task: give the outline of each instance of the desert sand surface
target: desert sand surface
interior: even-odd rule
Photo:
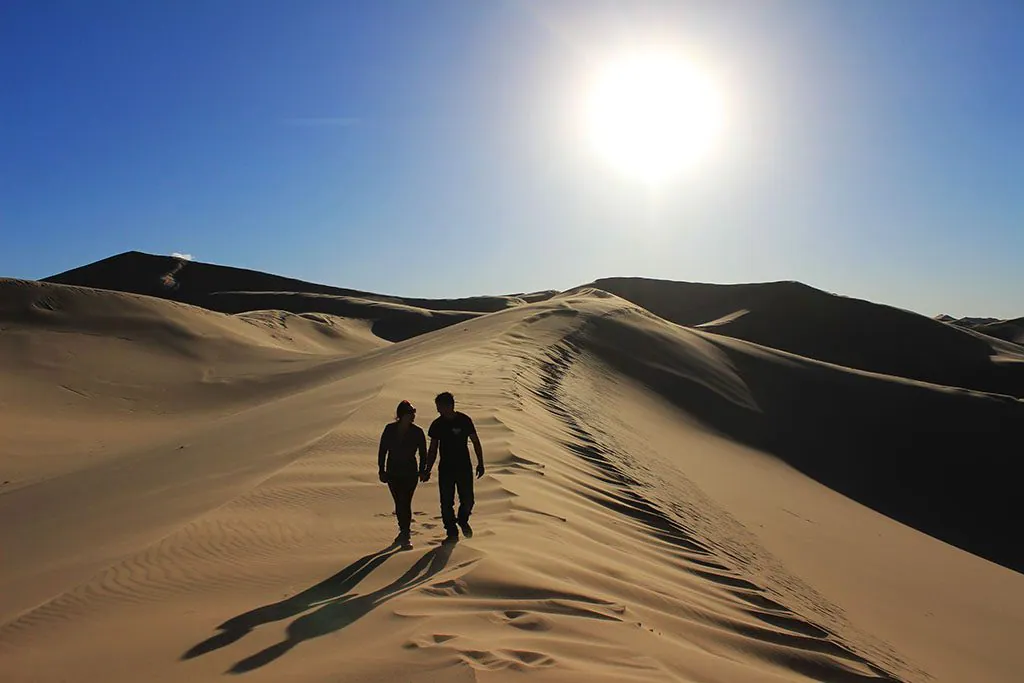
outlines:
[[[974,329],[788,282],[722,286],[611,278],[569,290],[443,300],[414,299],[320,286],[248,271],[131,252],[41,281],[0,280],[0,676],[5,681],[207,681],[237,675],[252,681],[656,681],[713,682],[1021,681],[1019,647],[1024,627],[1024,561],[1015,473],[1024,426],[1024,346]],[[436,480],[420,485],[414,498],[413,551],[397,549],[391,497],[376,475],[377,438],[402,398],[417,404],[421,427],[434,418],[432,397],[449,389],[480,430],[488,470],[477,483],[476,535],[453,545],[443,545]]]

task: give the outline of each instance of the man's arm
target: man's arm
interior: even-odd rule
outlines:
[[[378,462],[379,478],[381,482],[386,482],[387,479],[385,469],[386,456],[388,451],[387,438],[388,430],[386,426],[382,433],[379,446],[378,457]]]
[[[437,456],[438,448],[438,439],[431,437],[429,447],[427,454],[426,461],[421,470],[421,480],[425,482],[429,479],[431,471]]]
[[[473,444],[474,450],[476,455],[477,463],[476,473],[478,478],[483,477],[485,470],[483,459],[483,451],[481,443],[476,433],[474,431],[469,437]]]

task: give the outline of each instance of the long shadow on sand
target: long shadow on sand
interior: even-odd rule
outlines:
[[[238,662],[230,669],[229,673],[242,673],[256,669],[278,658],[303,641],[331,633],[345,628],[392,598],[422,586],[444,569],[450,559],[453,546],[443,545],[426,552],[400,577],[390,584],[375,591],[361,595],[350,594],[358,585],[397,551],[397,546],[392,546],[363,557],[322,582],[285,600],[258,608],[232,618],[218,627],[221,632],[194,646],[183,655],[181,659],[190,659],[226,646],[239,640],[258,626],[292,617],[313,610],[295,620],[287,627],[285,640]]]

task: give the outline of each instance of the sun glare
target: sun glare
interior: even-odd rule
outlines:
[[[585,111],[587,136],[593,149],[615,168],[643,181],[661,182],[693,166],[711,151],[721,132],[724,112],[720,95],[714,83],[691,62],[676,54],[664,52],[647,52],[615,60],[597,72],[588,94]]]

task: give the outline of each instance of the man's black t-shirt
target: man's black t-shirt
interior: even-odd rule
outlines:
[[[440,447],[440,456],[439,469],[449,469],[471,466],[468,444],[469,436],[476,433],[474,424],[469,416],[457,411],[450,420],[440,416],[432,422],[427,433],[433,439],[437,439]]]

